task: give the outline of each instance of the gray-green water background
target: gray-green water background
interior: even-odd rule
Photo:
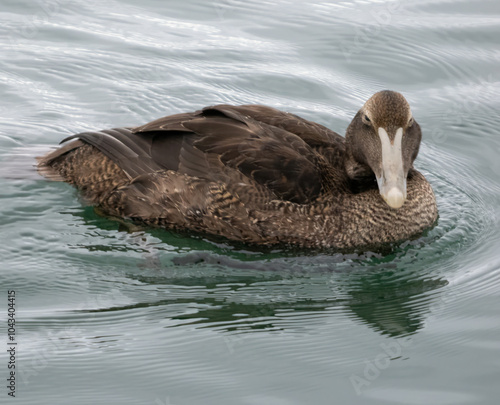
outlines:
[[[1,403],[32,404],[149,404],[153,405],[240,404],[497,404],[500,391],[500,136],[500,4],[497,0],[459,1],[244,1],[238,0],[190,1],[114,0],[108,1],[0,0],[0,389]],[[69,185],[38,179],[29,168],[35,155],[55,146],[64,136],[87,130],[143,124],[162,115],[194,110],[214,103],[262,103],[292,112],[343,133],[354,114],[371,94],[386,87],[405,94],[425,135],[416,167],[426,175],[436,191],[440,212],[439,225],[419,240],[404,244],[388,254],[340,254],[247,248],[158,230],[129,232],[118,223],[96,215]],[[7,290],[16,290],[17,385],[15,400],[7,396]]]

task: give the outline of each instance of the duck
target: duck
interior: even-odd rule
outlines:
[[[148,226],[215,236],[247,244],[271,246],[282,245],[304,248],[355,249],[399,242],[419,236],[437,222],[438,212],[434,192],[428,181],[413,165],[420,148],[422,133],[404,96],[396,91],[385,90],[376,93],[366,101],[349,124],[344,137],[322,125],[274,108],[262,105],[215,105],[193,112],[170,115],[137,127],[124,127],[76,134],[63,139],[60,147],[38,158],[38,171],[50,180],[67,182],[78,189],[85,200],[107,216],[139,222]]]

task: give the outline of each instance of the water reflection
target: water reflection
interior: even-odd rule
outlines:
[[[414,333],[423,327],[424,320],[432,304],[439,300],[439,290],[449,283],[443,279],[430,279],[426,276],[422,278],[415,274],[415,278],[410,279],[402,278],[389,278],[385,273],[372,273],[366,275],[349,293],[351,297],[347,306],[352,313],[375,330],[390,336],[402,336]]]
[[[444,279],[415,271],[410,274],[401,269],[388,268],[391,264],[365,265],[364,271],[351,272],[350,261],[335,263],[321,269],[308,257],[301,261],[304,270],[299,274],[286,271],[286,259],[240,261],[240,268],[234,266],[235,260],[205,251],[204,258],[210,257],[215,264],[209,265],[195,261],[188,265],[185,260],[179,265],[171,264],[160,269],[137,269],[128,272],[127,276],[144,285],[159,287],[161,299],[93,310],[92,312],[122,311],[148,307],[159,307],[165,317],[175,321],[177,326],[189,324],[229,333],[245,331],[279,330],[293,332],[308,326],[312,322],[326,321],[333,311],[340,311],[350,318],[369,327],[380,334],[397,337],[413,334],[423,327],[426,317],[431,311],[432,305],[439,301],[440,290],[449,283]]]
[[[131,304],[95,309],[91,312],[123,311],[149,307],[164,308],[165,316],[180,325],[189,324],[231,333],[243,331],[280,330],[286,332],[309,325],[308,318],[327,320],[332,311],[342,311],[345,315],[383,335],[398,337],[412,334],[421,329],[433,303],[439,300],[440,290],[448,284],[445,277],[432,270],[432,257],[421,255],[423,246],[427,246],[436,236],[429,236],[375,253],[327,254],[243,247],[233,244],[152,229],[145,230],[132,224],[99,216],[91,206],[71,211],[71,216],[80,218],[86,228],[94,228],[94,234],[91,239],[95,244],[78,244],[90,252],[100,251],[110,255],[129,255],[131,265],[126,270],[126,276],[145,285],[158,286],[160,299],[140,303],[136,296]]]

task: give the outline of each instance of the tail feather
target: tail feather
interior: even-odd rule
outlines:
[[[52,166],[53,162],[70,152],[78,148],[83,145],[83,142],[79,140],[74,141],[46,154],[47,155],[36,157],[37,165],[37,169],[38,173],[50,180],[55,181],[67,181],[58,170]]]

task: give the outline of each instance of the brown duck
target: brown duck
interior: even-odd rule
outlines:
[[[413,168],[421,140],[421,131],[404,96],[394,91],[381,91],[372,96],[357,113],[347,129],[345,139],[324,126],[269,107],[258,105],[217,105],[192,113],[171,115],[136,128],[121,128],[78,134],[65,139],[71,142],[39,159],[39,171],[49,178],[68,182],[76,186],[90,203],[97,205],[108,215],[129,218],[151,225],[220,235],[232,240],[265,245],[286,244],[304,247],[337,248],[341,249],[374,245],[403,240],[419,234],[434,224],[437,218],[437,207],[432,188],[423,175]]]

